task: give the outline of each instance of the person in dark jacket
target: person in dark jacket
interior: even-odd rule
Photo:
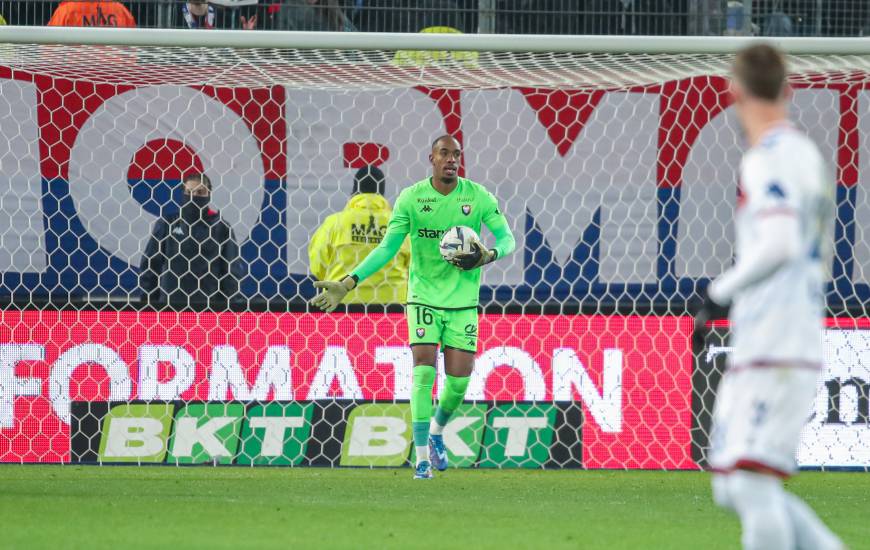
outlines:
[[[183,185],[183,199],[180,213],[156,221],[140,267],[140,286],[147,301],[152,304],[167,302],[174,307],[209,308],[227,302],[237,295],[241,270],[238,247],[229,224],[223,221],[217,211],[210,208],[211,183],[207,175],[197,173],[186,176]]]
[[[351,21],[347,18],[339,4],[338,0],[285,0],[279,4],[274,4],[278,9],[271,14],[271,27],[275,30],[316,31],[351,32],[356,30]]]

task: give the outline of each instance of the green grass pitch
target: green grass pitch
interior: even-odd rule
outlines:
[[[624,549],[651,548],[738,548],[739,528],[736,519],[712,505],[708,475],[698,472],[560,471],[521,471],[451,470],[430,481],[412,481],[410,469],[294,469],[278,468],[21,466],[0,465],[0,548],[164,548],[434,548],[545,548]],[[788,488],[807,500],[853,550],[870,547],[870,522],[866,516],[870,499],[870,474],[805,472],[789,483]]]

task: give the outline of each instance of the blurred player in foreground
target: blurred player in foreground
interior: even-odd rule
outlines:
[[[703,338],[707,321],[716,316],[715,311],[733,302],[730,315],[733,348],[726,373],[720,384],[714,411],[710,456],[714,500],[718,505],[736,512],[741,522],[743,548],[756,550],[825,549],[843,548],[842,544],[801,499],[783,489],[782,480],[795,472],[800,433],[811,411],[822,366],[822,323],[826,267],[831,261],[834,202],[834,185],[818,148],[786,120],[790,95],[783,55],[768,45],[754,45],[738,53],[733,68],[731,91],[739,119],[750,147],[741,161],[736,223],[736,264],[709,285],[704,304],[696,316],[695,334]]]
[[[451,415],[463,401],[473,368],[478,336],[478,307],[481,274],[480,267],[512,252],[515,246],[514,238],[494,196],[479,184],[458,176],[462,147],[454,137],[446,135],[434,140],[429,158],[433,168],[432,176],[403,189],[397,201],[381,244],[342,280],[316,282],[315,286],[324,290],[312,301],[314,305],[328,312],[333,311],[350,290],[386,265],[398,252],[406,236],[410,235],[411,251],[407,311],[410,343],[414,362],[411,405],[416,464],[415,479],[432,478],[432,466],[441,471],[447,468],[447,455],[443,441],[443,429]],[[479,233],[481,224],[485,224],[496,238],[495,248],[487,250],[479,240],[471,244],[472,252],[456,257],[452,266],[442,258],[439,245],[445,232],[456,226],[467,226]],[[433,419],[432,412],[432,391],[436,375],[436,356],[439,343],[444,353],[446,380]]]

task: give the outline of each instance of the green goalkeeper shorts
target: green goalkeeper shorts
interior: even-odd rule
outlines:
[[[448,347],[476,353],[477,349],[478,329],[478,313],[476,308],[456,309],[441,309],[415,304],[407,304],[407,315],[409,331],[409,341],[411,346],[427,344],[434,345],[440,344],[444,347]]]

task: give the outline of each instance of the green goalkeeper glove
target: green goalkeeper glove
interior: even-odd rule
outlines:
[[[341,281],[318,281],[314,283],[314,287],[323,290],[313,299],[311,303],[326,313],[334,311],[345,296],[351,290],[356,286],[356,281],[351,277],[347,277]]]

